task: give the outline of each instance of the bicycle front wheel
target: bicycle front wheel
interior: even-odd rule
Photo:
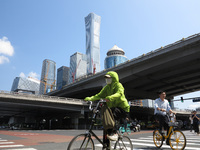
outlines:
[[[159,148],[163,145],[163,137],[160,133],[159,130],[154,130],[153,135],[153,140],[156,147]]]
[[[119,128],[119,132],[122,136],[124,133],[125,132],[123,127],[121,127]]]
[[[186,138],[184,134],[179,130],[175,130],[175,131],[171,133],[169,137],[169,141],[170,147],[174,150],[183,150],[185,148],[186,144]]]
[[[94,150],[94,143],[90,135],[86,134],[81,134],[76,136],[71,140],[71,141],[68,146],[67,150]]]
[[[131,141],[129,137],[125,136],[123,136],[119,138],[116,142],[114,146],[114,149],[117,150],[133,150],[133,146]]]

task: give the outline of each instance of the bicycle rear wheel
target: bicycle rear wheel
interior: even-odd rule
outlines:
[[[171,133],[169,137],[169,141],[170,147],[174,150],[183,150],[185,148],[186,144],[186,138],[184,134],[179,130],[175,130],[175,131]]]
[[[160,133],[159,130],[154,130],[153,135],[153,140],[156,147],[159,148],[163,145],[163,137]]]
[[[86,134],[81,134],[76,136],[71,140],[71,141],[68,146],[67,150],[94,150],[94,143],[90,135]]]
[[[130,127],[127,127],[126,131],[129,136],[131,133]]]
[[[117,150],[133,150],[133,146],[131,141],[129,137],[125,136],[123,136],[119,138],[116,142],[114,146],[114,149]]]

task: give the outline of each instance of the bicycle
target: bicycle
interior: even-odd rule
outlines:
[[[119,129],[119,132],[122,136],[125,132],[130,135],[131,133],[130,124],[127,124],[126,130],[123,124]]]
[[[82,149],[86,150],[88,149],[95,150],[95,147],[93,139],[97,139],[97,141],[101,143],[102,147],[102,149],[111,150],[113,149],[118,150],[132,150],[133,148],[132,142],[131,141],[129,137],[120,135],[117,131],[118,136],[118,140],[117,141],[113,141],[111,142],[107,137],[106,131],[104,129],[103,132],[103,140],[100,139],[92,130],[94,125],[96,121],[97,114],[98,114],[101,112],[99,111],[105,101],[103,100],[99,100],[95,108],[93,110],[92,106],[92,102],[90,102],[89,109],[90,110],[93,112],[93,115],[91,123],[88,131],[85,132],[87,133],[80,134],[74,137],[70,142],[68,146],[67,150],[78,150],[76,149],[82,150]]]
[[[168,119],[169,117],[170,122],[168,122],[168,124],[170,127],[167,135],[166,135],[161,131],[160,131],[157,129],[154,130],[153,135],[153,140],[156,147],[158,148],[162,147],[163,143],[163,140],[169,139],[169,144],[172,150],[184,150],[184,149],[186,146],[186,138],[183,132],[178,129],[178,127],[182,125],[182,122],[178,122],[173,119],[174,117],[175,119],[175,114],[172,114],[174,115],[170,117],[169,113],[168,115],[167,113]]]

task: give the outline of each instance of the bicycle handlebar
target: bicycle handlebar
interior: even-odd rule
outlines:
[[[97,108],[98,108],[100,103],[105,103],[107,101],[103,99],[100,99],[97,104],[95,109],[97,110]],[[93,111],[92,104],[94,103],[92,101],[88,101],[89,106],[89,110],[92,111]]]

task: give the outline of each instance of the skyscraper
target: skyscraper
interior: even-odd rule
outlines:
[[[31,79],[28,78],[16,77],[13,82],[13,84],[11,90],[11,91],[18,92],[26,93],[39,94],[39,87],[40,83]]]
[[[74,54],[70,56],[70,66],[69,79],[69,83],[71,83],[75,81],[77,79],[85,75],[86,75],[87,67],[87,60],[86,55],[78,52],[74,53]]]
[[[104,64],[105,69],[111,68],[118,65],[119,64],[127,61],[128,60],[126,56],[124,54],[126,53],[123,51],[124,50],[120,48],[116,45],[114,45],[109,51],[108,49],[107,56],[105,59]]]
[[[69,67],[63,66],[57,69],[57,84],[56,88],[59,90],[60,89],[64,86],[68,84],[69,72]]]
[[[45,59],[43,62],[41,76],[40,90],[40,94],[45,94],[53,90],[55,90],[55,83],[56,79],[55,81],[56,73],[56,64],[55,62],[51,60]]]
[[[86,46],[87,64],[87,74],[93,74],[100,71],[100,29],[101,17],[93,13],[91,13],[86,17],[85,18],[86,36]]]

